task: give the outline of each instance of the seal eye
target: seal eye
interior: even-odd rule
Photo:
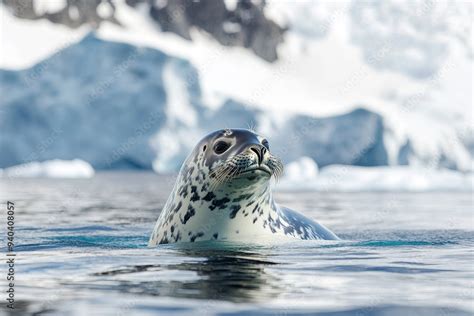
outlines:
[[[229,144],[223,141],[218,141],[214,146],[214,152],[217,154],[221,154],[225,152],[230,146]]]
[[[262,139],[262,144],[267,150],[271,150],[269,148],[269,144],[267,140],[265,139],[263,141]]]

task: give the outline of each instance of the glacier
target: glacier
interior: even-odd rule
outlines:
[[[2,92],[0,103],[0,168],[36,161],[82,159],[98,170],[117,169],[153,169],[159,172],[173,172],[177,170],[197,140],[211,131],[222,128],[246,128],[252,125],[257,131],[262,130],[269,139],[272,149],[286,164],[304,156],[311,158],[321,167],[333,164],[365,166],[407,165],[417,153],[410,142],[404,143],[394,149],[387,145],[387,135],[393,132],[393,128],[384,117],[362,106],[343,114],[324,117],[285,112],[285,120],[276,118],[272,110],[259,108],[240,100],[225,98],[219,106],[210,106],[202,94],[201,79],[195,65],[183,58],[174,57],[160,50],[101,39],[92,32],[80,41],[61,50],[30,68],[17,70],[0,70],[0,85]],[[442,153],[441,166],[459,170],[456,156],[447,151]],[[390,154],[395,150],[398,160],[390,160]]]

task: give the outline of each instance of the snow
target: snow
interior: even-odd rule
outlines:
[[[33,2],[35,13],[38,15],[42,15],[46,13],[55,13],[60,11],[65,8],[67,4],[66,0],[52,0],[47,1],[37,1]]]
[[[237,6],[238,0],[224,0],[224,2],[226,6],[227,9],[231,11],[235,10]]]
[[[35,178],[39,177],[52,178],[90,178],[94,176],[94,170],[90,164],[82,160],[75,159],[73,160],[53,160],[41,162],[31,162],[7,168],[1,171],[0,175],[4,177],[21,178]]]
[[[191,105],[187,89],[185,80],[178,76],[179,68],[174,59],[165,64],[163,71],[163,79],[165,91],[167,92],[167,96],[166,113],[170,121],[176,122],[180,121],[189,126],[196,126],[198,122],[197,114]]]
[[[361,167],[346,165],[332,165],[321,169],[319,174],[315,175],[314,170],[318,166],[309,158],[304,158],[300,161],[292,163],[285,167],[285,175],[277,185],[276,189],[282,191],[288,191],[297,190],[349,192],[378,191],[400,191],[415,192],[438,191],[463,191],[472,192],[474,183],[474,175],[472,172],[466,173],[444,169],[439,170],[420,167],[404,166],[382,167]]]
[[[105,19],[111,17],[113,14],[113,10],[112,5],[106,2],[102,2],[98,5],[97,10],[97,12],[99,16]]]
[[[59,51],[80,40],[89,30],[86,26],[76,29],[71,29],[65,26],[58,24],[54,24],[45,20],[30,21],[32,20],[21,20],[14,17],[0,3],[0,69],[22,69],[30,67]],[[56,1],[41,1],[42,6],[47,3]],[[60,0],[57,4],[61,4]]]
[[[447,76],[435,87],[427,80],[419,80],[391,71],[380,71],[365,61],[360,48],[352,43],[349,16],[351,12],[347,2],[315,4],[309,1],[303,1],[296,4],[280,1],[270,1],[268,15],[285,15],[293,26],[280,49],[281,58],[276,64],[270,64],[259,59],[246,49],[238,47],[224,47],[197,30],[192,33],[193,41],[186,41],[170,33],[160,33],[156,24],[151,18],[121,2],[116,3],[116,17],[124,26],[105,22],[98,31],[99,37],[109,40],[119,41],[157,48],[171,55],[190,60],[199,71],[205,99],[213,99],[225,96],[267,109],[281,109],[320,116],[340,114],[362,104],[384,115],[400,112],[399,101],[427,88],[427,94],[435,94],[450,83],[462,84],[463,89],[454,91],[454,87],[438,98],[456,97],[455,113],[470,114],[472,109],[469,86],[472,72],[468,66],[473,63],[464,56],[459,56],[453,49],[453,59],[457,61],[452,70],[453,75]],[[2,33],[2,47],[8,46],[5,63],[0,64],[1,68],[13,68],[22,60],[30,65],[39,60],[34,51],[44,50],[43,57],[64,46],[63,32],[72,37],[69,43],[77,40],[85,32],[78,32],[47,22],[18,20],[5,13],[2,17],[7,28]],[[388,44],[372,54],[374,58],[386,55],[386,50],[391,50],[395,46]],[[306,30],[313,30],[322,23],[326,36],[319,37]],[[13,43],[20,50],[34,56],[20,56],[10,49]],[[23,36],[16,30],[22,27],[31,35]],[[310,16],[306,19],[297,18],[303,12]],[[36,49],[21,49],[23,44]],[[396,102],[390,100],[389,95],[397,98]],[[36,40],[39,45],[25,42]],[[418,117],[427,113],[413,113]],[[8,61],[15,57],[15,62]]]

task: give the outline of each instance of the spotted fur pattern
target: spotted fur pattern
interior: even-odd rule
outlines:
[[[183,165],[177,179],[174,187],[159,217],[149,241],[149,246],[180,242],[192,242],[210,240],[224,240],[237,241],[243,238],[250,238],[257,243],[260,238],[266,238],[275,236],[302,239],[338,239],[335,235],[323,226],[291,210],[277,205],[273,200],[269,178],[261,176],[258,171],[242,172],[255,162],[256,156],[249,151],[245,151],[224,161],[218,161],[210,165],[206,162],[204,151],[195,150]],[[281,164],[273,156],[269,155],[266,162],[274,174],[278,173]]]

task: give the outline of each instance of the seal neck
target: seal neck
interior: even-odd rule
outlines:
[[[260,199],[263,197],[267,197],[271,198],[271,182],[267,179],[260,179],[254,182],[240,183],[236,181],[236,183],[225,184],[219,187],[212,191],[217,196],[224,196],[231,197],[238,200],[251,200]]]

